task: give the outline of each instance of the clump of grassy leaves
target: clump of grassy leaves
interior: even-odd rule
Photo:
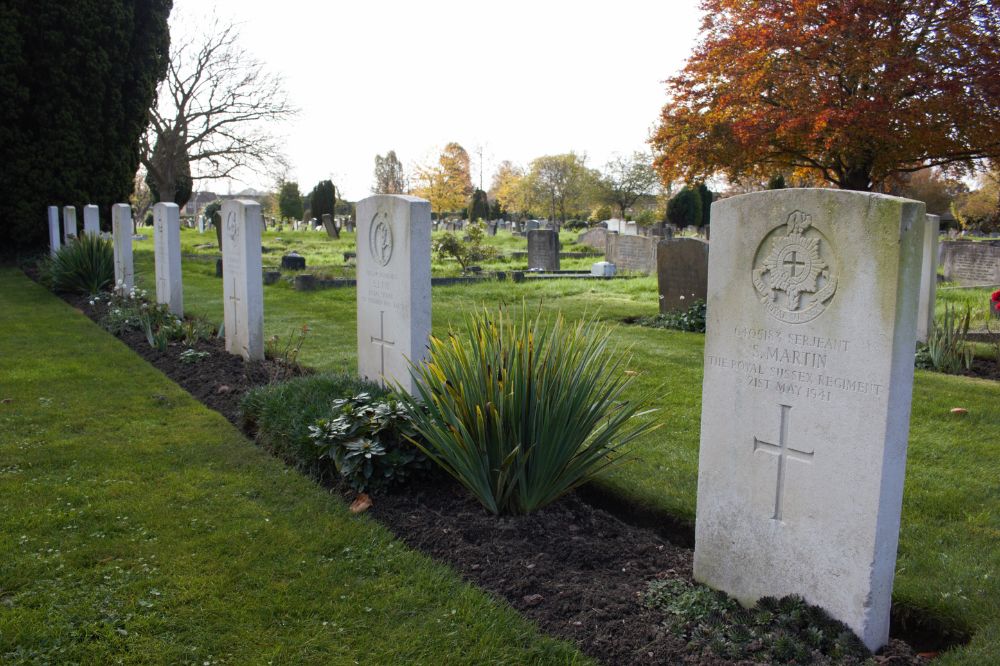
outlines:
[[[692,648],[710,651],[725,659],[750,660],[760,663],[859,663],[871,655],[861,641],[843,624],[831,618],[820,608],[808,605],[800,597],[790,596],[778,600],[771,597],[762,598],[753,608],[745,609],[737,602],[723,593],[682,580],[672,579],[651,582],[645,594],[645,604],[664,612],[667,629],[688,641]]]
[[[42,260],[40,267],[42,280],[48,287],[57,292],[95,295],[110,288],[114,281],[114,255],[111,241],[96,234],[86,234],[59,248],[54,256]]]
[[[678,330],[682,331],[704,333],[706,326],[706,304],[704,300],[696,300],[687,310],[676,312],[639,317],[631,321],[640,325],[654,328]]]

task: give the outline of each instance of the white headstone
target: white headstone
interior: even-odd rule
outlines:
[[[263,289],[261,240],[263,220],[260,204],[250,200],[226,200],[222,207],[222,246],[224,297],[224,322],[226,349],[230,353],[242,355],[245,360],[262,360],[264,356],[263,317]]]
[[[179,317],[183,316],[183,295],[181,265],[180,229],[179,208],[176,203],[158,202],[153,207],[154,235],[154,247],[157,302],[167,304],[171,313]]]
[[[414,389],[407,359],[417,363],[424,357],[431,327],[431,223],[429,202],[415,197],[399,195],[375,195],[357,203],[357,288],[358,366],[360,376],[373,380],[399,384],[411,393]]]
[[[202,235],[205,231],[205,219],[204,215],[198,215],[198,232]]]
[[[113,204],[112,209],[112,227],[114,252],[116,289],[125,292],[131,291],[134,287],[133,250],[132,245],[133,228],[132,224],[131,209],[128,204]]]
[[[71,240],[75,239],[78,235],[76,214],[76,210],[74,206],[64,206],[63,211],[63,243],[69,244]]]
[[[842,190],[796,188],[737,196],[713,203],[708,283],[707,322],[694,570],[696,579],[750,604],[764,596],[800,595],[852,628],[870,649],[876,650],[888,640],[890,603],[897,548],[913,379],[915,331],[925,217],[925,204],[894,197]]]
[[[59,217],[59,210],[57,206],[49,206],[47,209],[50,246],[50,255],[56,255],[61,246],[60,226]]]
[[[99,235],[100,231],[99,216],[99,207],[93,204],[84,206],[83,213],[84,234],[91,235]]]
[[[928,214],[923,245],[923,256],[921,273],[920,296],[918,309],[916,339],[921,342],[926,343],[934,325],[937,277],[940,219],[938,215]]]

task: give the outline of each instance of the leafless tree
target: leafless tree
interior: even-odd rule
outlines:
[[[603,197],[607,203],[616,206],[621,219],[625,220],[626,212],[640,197],[652,193],[659,178],[652,167],[653,157],[643,152],[636,152],[629,156],[617,155],[606,164],[601,180],[603,191]]]
[[[294,116],[298,112],[288,101],[280,76],[270,73],[241,45],[238,30],[234,24],[214,19],[189,35],[173,35],[167,75],[158,92],[158,99],[150,110],[150,121],[141,146],[141,160],[161,201],[174,201],[179,191],[186,189],[183,180],[193,178],[225,178],[244,170],[257,172],[283,169],[285,165],[280,139],[274,132],[275,125]]]
[[[375,155],[375,182],[372,188],[372,194],[404,194],[407,190],[407,182],[403,166],[392,149],[385,156]]]

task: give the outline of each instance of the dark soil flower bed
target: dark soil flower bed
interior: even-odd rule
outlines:
[[[585,653],[606,664],[747,664],[771,662],[751,649],[739,657],[723,657],[710,640],[690,640],[701,631],[695,622],[679,630],[662,612],[643,603],[650,581],[692,581],[692,551],[678,538],[676,544],[653,531],[630,523],[583,500],[594,493],[572,494],[542,510],[528,516],[493,517],[455,483],[438,481],[407,486],[390,494],[377,496],[370,513],[410,546],[449,564],[468,580],[510,603],[547,633],[573,642]],[[245,392],[278,376],[289,376],[289,369],[272,360],[246,364],[241,358],[226,353],[220,339],[199,342],[194,348],[209,354],[194,364],[180,361],[179,353],[188,347],[171,345],[165,353],[151,348],[142,333],[134,332],[121,336],[122,341],[198,399],[240,427],[239,402]],[[894,638],[873,663],[910,664],[926,663],[909,644]],[[97,322],[101,313],[84,298],[70,297],[66,300]],[[809,663],[859,663],[864,657],[835,662],[813,655]],[[355,498],[347,487],[333,487],[348,501]],[[620,505],[614,513],[629,518]]]

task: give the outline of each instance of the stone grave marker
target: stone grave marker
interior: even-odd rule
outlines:
[[[75,239],[78,234],[76,212],[75,206],[65,206],[63,209],[63,240],[64,244],[69,244],[71,240]]]
[[[558,232],[551,230],[543,230],[535,229],[527,231],[528,263],[528,269],[540,269],[544,271],[558,271],[560,267],[559,244]]]
[[[134,287],[133,248],[133,230],[130,204],[113,204],[112,209],[112,226],[116,289],[123,293],[130,292]]]
[[[306,266],[306,258],[293,251],[288,254],[283,256],[281,260],[280,265],[283,270],[305,270]]]
[[[397,383],[412,394],[415,389],[407,361],[418,363],[424,358],[431,329],[431,211],[429,201],[406,195],[374,195],[357,203],[357,301],[358,369],[361,377],[390,384]]]
[[[656,270],[656,248],[658,239],[639,236],[614,233],[608,233],[607,238],[605,256],[606,261],[616,264],[619,271],[628,271],[649,274]]]
[[[707,242],[697,239],[682,238],[660,241],[657,245],[657,272],[659,296],[659,312],[665,314],[671,312],[685,311],[697,300],[705,300],[707,296],[709,246]]]
[[[322,214],[321,218],[323,227],[330,238],[339,239],[339,230],[337,227],[332,215],[328,214]]]
[[[603,251],[606,249],[608,232],[606,228],[596,227],[587,230],[578,236],[577,243]]]
[[[1000,285],[1000,242],[994,241],[980,242],[958,240],[941,242],[941,259],[945,281],[956,282],[962,286],[987,286]]]
[[[715,231],[710,256],[694,570],[696,579],[750,604],[764,596],[801,595],[850,627],[874,651],[888,640],[890,603],[897,548],[913,380],[913,359],[925,216],[923,203],[881,195],[840,190],[795,188],[737,196],[713,203],[712,218]]]
[[[47,209],[50,246],[50,253],[52,256],[56,255],[61,246],[60,224],[59,217],[59,210],[57,206],[49,206]]]
[[[153,205],[155,273],[157,302],[166,304],[171,312],[178,317],[183,317],[183,294],[182,281],[179,207],[176,203],[159,202]]]
[[[928,214],[924,236],[921,273],[920,295],[917,320],[916,339],[920,342],[926,343],[933,328],[934,322],[937,279],[937,262],[940,224],[940,216]]]
[[[222,258],[224,267],[223,292],[225,343],[227,352],[240,355],[246,360],[260,360],[264,359],[262,264],[261,239],[263,222],[260,204],[251,200],[238,200],[224,200],[222,208]]]
[[[99,209],[97,205],[90,204],[83,207],[83,233],[86,235],[100,235]]]

